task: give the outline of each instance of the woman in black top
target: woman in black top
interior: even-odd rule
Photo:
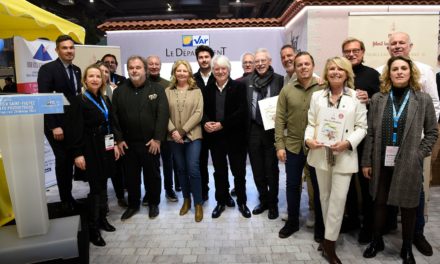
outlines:
[[[113,119],[111,105],[108,97],[104,95],[105,85],[102,72],[97,65],[91,65],[86,69],[82,79],[83,87],[83,92],[75,98],[67,114],[67,126],[66,136],[69,147],[72,152],[74,158],[75,166],[84,171],[90,186],[90,192],[88,196],[89,216],[89,225],[90,241],[97,246],[105,246],[105,242],[101,236],[99,228],[109,232],[115,231],[114,227],[108,223],[106,216],[107,194],[107,179],[113,172],[115,159],[119,159],[119,149],[115,146],[113,136]]]

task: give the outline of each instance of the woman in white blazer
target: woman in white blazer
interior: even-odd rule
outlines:
[[[347,194],[352,174],[358,171],[358,157],[356,148],[366,134],[367,129],[366,106],[359,101],[354,90],[354,76],[350,62],[342,57],[335,57],[327,60],[323,73],[327,88],[323,90],[315,92],[312,97],[308,114],[308,125],[305,132],[305,144],[310,150],[307,158],[308,164],[316,168],[322,211],[325,227],[325,239],[322,244],[323,256],[331,263],[341,263],[335,252],[335,242],[339,236]],[[336,129],[329,134],[329,130],[323,129],[325,123],[332,127],[337,123]],[[336,121],[326,122],[322,121],[336,116]],[[337,136],[334,140],[330,135]],[[326,141],[324,135],[328,136]]]

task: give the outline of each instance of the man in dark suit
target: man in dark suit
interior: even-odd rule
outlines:
[[[268,219],[276,219],[279,215],[278,208],[279,174],[278,161],[274,144],[274,129],[265,130],[263,126],[261,113],[257,101],[278,95],[283,86],[283,76],[275,73],[271,65],[271,56],[267,49],[261,48],[256,51],[255,56],[255,69],[253,73],[246,78],[248,109],[248,152],[255,182],[259,195],[260,204],[257,205],[252,212],[255,215],[261,214],[269,208]]]
[[[145,60],[139,56],[131,56],[127,61],[129,77],[131,77],[114,91],[112,103],[116,123],[120,125],[115,125],[115,138],[121,151],[125,157],[125,178],[127,186],[128,196],[128,207],[121,217],[121,220],[125,220],[131,217],[139,210],[141,194],[141,170],[145,176],[149,189],[148,201],[149,207],[149,218],[155,218],[159,213],[159,208],[161,189],[160,164],[159,158],[161,141],[165,139],[169,117],[169,111],[167,99],[164,89],[158,84],[147,80],[146,72],[147,66]]]
[[[76,95],[81,92],[81,69],[71,63],[75,57],[75,48],[73,39],[67,35],[60,35],[56,41],[56,51],[58,55],[57,59],[42,66],[38,73],[38,85],[39,93],[63,93],[70,103]],[[54,153],[55,159],[55,170],[59,193],[63,208],[66,210],[74,210],[77,204],[71,193],[72,189],[73,163],[73,159],[69,153],[64,140],[65,118],[65,114],[51,114],[44,116],[44,131],[47,139]],[[68,111],[68,106],[63,110]]]
[[[209,85],[203,90],[204,104],[204,112],[202,123],[205,134],[204,140],[210,145],[212,158],[215,171],[214,177],[215,181],[215,197],[217,201],[217,205],[212,214],[212,218],[218,218],[225,209],[226,202],[230,199],[228,187],[228,160],[234,179],[237,198],[238,209],[245,218],[250,218],[251,214],[246,204],[247,200],[246,193],[246,129],[242,124],[246,124],[247,112],[246,90],[243,83],[232,80],[230,76],[231,65],[228,58],[222,55],[214,56],[211,64],[213,73],[216,80],[215,83]]]
[[[118,62],[115,55],[111,54],[106,54],[102,57],[101,61],[102,61],[108,64],[110,69],[110,81],[118,86],[123,83],[126,79],[125,77],[120,75],[116,74],[116,70],[118,65]]]

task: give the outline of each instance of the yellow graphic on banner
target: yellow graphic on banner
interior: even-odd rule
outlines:
[[[0,226],[2,226],[15,218],[14,212],[13,211],[11,199],[9,193],[6,176],[4,168],[3,160],[1,154],[0,155]]]

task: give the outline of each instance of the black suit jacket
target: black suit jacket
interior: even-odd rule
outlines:
[[[208,80],[207,84],[206,86],[201,75],[200,70],[194,74],[194,78],[196,82],[198,87],[203,91],[206,87],[210,85],[215,84],[215,79],[212,73],[211,74]]]
[[[226,91],[226,95],[224,109],[224,120],[216,120],[216,92],[218,89],[216,83],[214,82],[209,85],[203,90],[202,90],[204,102],[204,112],[202,120],[202,128],[206,122],[220,122],[224,126],[222,130],[212,133],[208,133],[203,129],[205,140],[214,140],[218,136],[225,136],[228,142],[233,142],[233,144],[242,144],[246,145],[246,134],[247,106],[245,85],[243,83],[235,81],[229,78],[228,82],[224,89]]]
[[[119,75],[115,73],[111,73],[110,77],[110,81],[114,83],[118,86],[122,84],[126,79],[124,76]]]
[[[250,126],[252,115],[252,103],[254,87],[252,81],[252,75],[257,74],[255,70],[251,75],[247,76],[244,81],[246,85],[247,94],[248,118],[248,129]],[[270,93],[271,94],[266,97],[271,97],[279,95],[280,92],[283,87],[284,83],[284,77],[276,73],[273,73],[274,75],[272,80],[270,84]]]
[[[73,92],[73,88],[71,86],[69,77],[63,64],[59,58],[58,59],[43,65],[40,69],[38,73],[38,89],[39,93],[63,93],[69,102],[73,101],[76,94]],[[44,123],[46,132],[58,127],[64,128],[64,114],[51,114],[49,115],[44,115]],[[73,69],[76,79],[76,85],[75,89],[77,94],[81,92],[81,71],[79,67],[73,65]],[[68,112],[68,107],[65,107],[64,110]]]

